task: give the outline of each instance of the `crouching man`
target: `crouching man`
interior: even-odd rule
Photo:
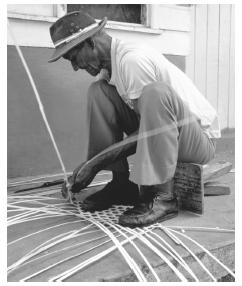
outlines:
[[[67,14],[55,22],[50,28],[50,34],[55,46],[55,51],[49,62],[53,62],[62,57],[71,63],[74,70],[84,69],[93,76],[98,76],[99,80],[91,84],[88,91],[88,117],[87,122],[89,130],[87,160],[75,169],[70,180],[71,192],[78,192],[90,184],[95,175],[101,170],[112,170],[113,179],[99,192],[86,198],[83,203],[83,209],[87,211],[103,210],[115,204],[123,204],[135,206],[122,214],[119,219],[119,224],[132,227],[143,226],[173,218],[178,215],[178,206],[173,187],[173,179],[178,161],[202,164],[206,164],[214,157],[215,149],[215,139],[221,136],[216,112],[187,76],[160,53],[146,46],[124,42],[107,34],[104,29],[107,20],[105,17],[99,24],[89,15],[80,11]],[[130,173],[127,158],[130,154],[135,154],[133,167]]]

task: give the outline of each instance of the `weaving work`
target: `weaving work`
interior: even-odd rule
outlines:
[[[187,235],[184,228],[166,227],[161,224],[156,224],[142,229],[138,228],[132,229],[123,227],[117,224],[118,216],[128,207],[120,206],[115,206],[107,210],[93,213],[83,212],[78,201],[71,205],[60,197],[60,190],[44,190],[40,195],[33,194],[9,195],[8,200],[8,230],[9,236],[15,235],[15,239],[8,242],[8,281],[98,281],[105,281],[104,269],[108,270],[110,266],[108,261],[113,261],[112,267],[118,272],[122,269],[122,276],[126,276],[133,281],[166,281],[167,277],[159,275],[162,268],[167,267],[170,279],[174,281],[203,281],[204,277],[197,277],[198,269],[202,268],[207,281],[217,281],[209,269],[195,253],[193,249],[199,249],[205,252],[213,263],[217,263],[233,276],[233,273],[207,250]],[[230,230],[194,228],[198,230],[212,231],[221,231],[225,232]],[[114,272],[108,279],[113,280],[117,279]],[[185,256],[191,257],[186,261]]]

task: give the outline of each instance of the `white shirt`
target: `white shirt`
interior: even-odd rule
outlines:
[[[145,85],[158,81],[169,84],[177,93],[183,101],[187,104],[190,109],[201,121],[201,125],[206,133],[213,138],[217,138],[221,136],[220,128],[216,111],[206,99],[198,90],[190,79],[182,71],[169,61],[160,53],[148,47],[140,47],[134,44],[129,43],[125,43],[118,39],[112,38],[111,51],[112,74],[109,83],[117,88],[118,93],[122,97],[124,101],[132,107],[132,100],[140,97],[140,96]]]

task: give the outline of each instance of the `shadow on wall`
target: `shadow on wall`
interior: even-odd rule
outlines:
[[[41,48],[23,47],[22,50],[36,84],[38,90],[45,109],[46,115],[63,159],[65,165],[68,171],[72,171],[85,157],[85,147],[87,143],[86,114],[86,108],[87,100],[86,95],[88,87],[94,79],[84,71],[74,72],[70,64],[63,59],[51,64],[47,62],[53,50],[46,48]],[[23,177],[47,174],[61,173],[61,168],[39,110],[36,99],[28,78],[14,46],[8,46],[8,137],[8,178]],[[184,57],[174,56],[167,56],[169,60],[173,61],[177,66],[184,70],[184,65],[185,61]]]

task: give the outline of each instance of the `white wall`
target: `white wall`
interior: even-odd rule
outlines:
[[[7,7],[8,12],[19,14],[28,15],[32,15],[41,16],[39,15],[46,16],[50,16],[50,17],[54,15],[54,5],[48,4],[9,4]]]
[[[234,115],[235,111],[234,70],[234,5],[204,5],[194,5],[191,11],[192,15],[191,53],[187,58],[186,67],[186,71],[201,91],[216,109],[220,118],[221,128],[235,128],[235,122]]]
[[[174,5],[147,5],[147,25],[121,23],[109,21],[107,27],[107,32],[114,36],[115,36],[129,40],[135,41],[139,44],[146,43],[150,44],[162,53],[186,56],[189,52],[190,41],[189,34],[191,29],[190,24],[190,7],[181,7]],[[46,47],[53,47],[49,34],[49,27],[53,22],[57,20],[57,16],[62,16],[65,12],[65,5],[24,5],[8,5],[8,16],[11,27],[15,33],[17,42],[23,46]],[[8,44],[12,46],[13,42],[8,33]],[[30,6],[34,6],[32,10]]]

